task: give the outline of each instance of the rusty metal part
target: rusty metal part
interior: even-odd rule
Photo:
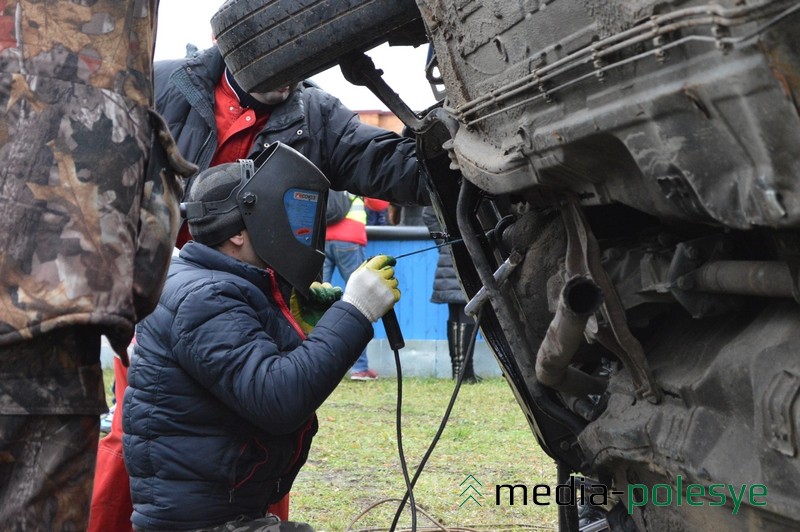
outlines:
[[[601,344],[616,354],[631,372],[637,395],[655,404],[662,400],[663,394],[655,381],[641,345],[628,327],[625,310],[607,273],[600,262],[600,253],[599,246],[587,223],[579,206],[577,198],[569,197],[561,211],[568,238],[566,262],[566,270],[568,278],[581,275],[591,277],[602,290],[605,299],[599,310],[608,326],[599,327],[594,336]]]
[[[716,261],[705,264],[689,276],[695,290],[706,292],[754,296],[785,298],[794,298],[793,291],[793,280],[788,263],[773,261]]]
[[[509,7],[514,3],[420,1],[442,15],[430,33],[448,90],[447,108],[463,123],[451,146],[464,176],[491,195],[520,194],[529,198],[541,189],[568,188],[580,196],[582,206],[622,204],[665,220],[681,220],[747,230],[757,227],[796,228],[800,223],[796,178],[800,162],[790,155],[800,136],[800,122],[783,118],[797,114],[796,98],[800,57],[790,28],[800,15],[800,4],[791,1],[757,2],[718,1],[687,0],[680,5],[696,4],[687,12],[654,0],[559,0],[559,15],[536,2],[531,13]],[[702,20],[708,25],[682,28],[668,35],[651,35],[651,18],[662,28],[674,23]],[[501,37],[511,58],[505,63],[492,38]],[[627,49],[607,50],[635,36],[644,40]],[[667,65],[656,61],[658,51],[669,52]],[[550,28],[558,28],[559,40],[549,41]],[[729,37],[717,30],[735,22]],[[593,78],[605,73],[602,86]],[[745,86],[730,83],[730,79],[742,80]],[[668,18],[680,10],[683,18]],[[541,102],[547,93],[553,102]]]
[[[523,257],[519,252],[514,251],[498,269],[494,272],[493,277],[499,287],[507,279],[520,263]],[[466,314],[475,317],[481,305],[488,301],[489,293],[484,286],[476,294],[467,304],[464,310]]]
[[[731,315],[695,320],[681,308],[673,308],[668,319],[659,320],[657,339],[648,350],[648,360],[668,394],[660,405],[633,400],[633,385],[627,372],[614,372],[609,387],[608,405],[603,414],[590,423],[578,439],[596,469],[607,471],[616,479],[616,490],[629,483],[652,485],[662,482],[675,484],[677,475],[682,475],[684,486],[690,482],[727,484],[737,482],[743,471],[757,471],[759,482],[770,487],[771,504],[764,509],[743,504],[735,517],[730,511],[715,513],[710,506],[702,509],[675,505],[645,514],[646,527],[637,522],[640,532],[684,532],[706,530],[745,532],[772,530],[800,530],[800,506],[795,502],[800,484],[800,415],[800,370],[797,364],[797,347],[800,343],[800,307],[789,301],[775,299]]]
[[[603,300],[603,293],[599,286],[589,278],[584,276],[577,276],[568,280],[562,290],[555,316],[552,321],[540,346],[536,359],[536,375],[540,382],[554,389],[573,395],[602,394],[607,383],[603,379],[589,375],[570,365],[573,357],[582,343],[585,328],[589,318],[600,306]]]
[[[751,39],[779,21],[800,10],[800,6],[786,3],[776,3],[731,9],[724,9],[719,6],[706,6],[689,8],[651,17],[648,21],[627,30],[598,41],[559,60],[536,69],[530,74],[463,104],[455,111],[461,120],[471,125],[508,109],[494,111],[498,104],[516,96],[530,93],[532,88],[541,87],[546,82],[585,64],[604,65],[595,70],[542,92],[523,102],[517,102],[513,106],[522,105],[536,99],[542,99],[579,81],[597,76],[627,63],[660,53],[691,41],[707,41],[720,46],[731,46]],[[757,17],[763,17],[777,15],[755,32],[738,38],[692,35],[678,39],[653,49],[613,63],[605,64],[604,59],[623,50],[680,30],[699,26],[724,27],[744,24]],[[478,113],[488,110],[493,111],[477,118]],[[782,6],[785,11],[777,13]]]

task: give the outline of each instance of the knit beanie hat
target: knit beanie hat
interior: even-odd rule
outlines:
[[[223,164],[206,169],[194,178],[189,191],[188,201],[194,202],[198,201],[203,202],[218,201],[227,199],[233,190],[241,181],[241,173],[239,162]],[[189,230],[194,240],[205,245],[214,246],[222,242],[243,230],[245,226],[243,219],[238,208],[234,206],[229,212],[209,214],[188,221]]]

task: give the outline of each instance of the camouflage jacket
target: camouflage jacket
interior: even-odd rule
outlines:
[[[183,185],[178,175],[190,175],[195,169],[179,155],[161,118],[152,111],[152,61],[158,0],[98,0],[93,2],[61,0],[0,0],[0,243],[0,348],[67,325],[98,325],[121,355],[131,338],[134,324],[154,308],[166,273],[178,227],[178,207]]]

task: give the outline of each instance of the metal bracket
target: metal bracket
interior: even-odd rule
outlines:
[[[394,90],[382,79],[383,72],[376,68],[371,58],[365,54],[359,53],[347,57],[340,62],[340,67],[343,75],[347,81],[355,85],[367,87],[372,92],[410,129],[416,132],[423,130],[423,122],[417,114],[413,112]]]
[[[494,273],[493,276],[499,287],[511,274],[521,262],[523,257],[519,252],[513,251],[510,256],[506,259]],[[486,288],[482,287],[476,294],[467,304],[465,308],[465,313],[475,318],[481,305],[488,301],[489,294]]]
[[[568,239],[566,261],[566,273],[568,278],[581,275],[591,277],[603,291],[604,299],[600,312],[607,322],[607,326],[599,328],[595,336],[600,343],[613,352],[620,358],[631,373],[637,395],[654,404],[660,403],[663,397],[663,393],[655,381],[641,345],[629,329],[624,309],[612,282],[600,261],[600,251],[599,246],[586,221],[575,197],[569,197],[562,209],[562,216]]]

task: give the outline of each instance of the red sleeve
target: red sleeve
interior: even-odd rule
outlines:
[[[374,211],[381,211],[389,207],[389,202],[382,200],[368,197],[364,197],[364,201],[365,207],[370,209]]]

